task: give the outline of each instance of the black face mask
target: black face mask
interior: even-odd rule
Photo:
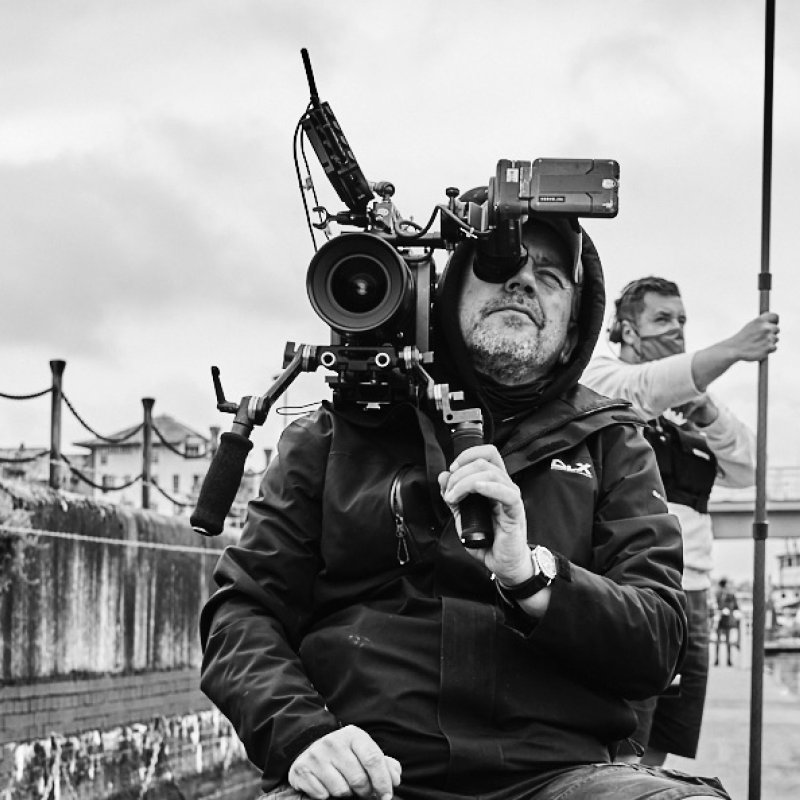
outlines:
[[[638,351],[634,348],[642,362],[648,362],[658,360],[673,355],[686,352],[683,332],[682,328],[675,328],[660,334],[644,336],[639,335],[639,347]]]

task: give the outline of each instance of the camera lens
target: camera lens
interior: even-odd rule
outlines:
[[[307,291],[314,310],[333,330],[342,335],[363,337],[373,333],[383,335],[397,333],[414,304],[414,284],[411,271],[405,261],[389,243],[374,234],[366,233],[349,233],[340,235],[322,246],[311,261],[307,276]]]
[[[330,276],[330,291],[333,300],[345,310],[354,314],[363,314],[376,308],[387,293],[388,281],[386,272],[382,264],[377,260],[359,254],[342,259]]]

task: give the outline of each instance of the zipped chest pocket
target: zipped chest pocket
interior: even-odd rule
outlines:
[[[401,488],[403,477],[407,475],[411,468],[406,466],[395,475],[390,488],[390,505],[394,521],[396,542],[396,557],[399,564],[403,567],[411,561],[411,535],[405,523]]]
[[[397,563],[402,566],[421,563],[427,557],[431,557],[437,546],[439,525],[434,517],[425,470],[420,467],[406,464],[397,473],[390,484],[389,499],[395,538],[395,555]]]

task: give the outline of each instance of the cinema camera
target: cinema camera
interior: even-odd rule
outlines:
[[[451,429],[454,456],[483,441],[482,415],[479,408],[460,408],[464,394],[432,379],[427,366],[435,362],[431,326],[437,276],[433,254],[436,249],[451,251],[467,237],[476,240],[475,273],[483,280],[502,283],[515,273],[527,255],[522,243],[522,224],[531,214],[560,215],[579,237],[578,217],[614,217],[618,210],[619,165],[613,160],[573,159],[499,160],[487,187],[461,194],[454,186],[445,190],[447,201],[436,206],[424,227],[402,216],[394,203],[395,185],[388,181],[367,181],[328,103],[320,101],[306,49],[301,52],[310,90],[310,102],[295,131],[295,166],[315,252],[307,272],[307,293],[313,309],[331,329],[329,345],[286,344],[283,373],[263,396],[244,396],[238,404],[226,401],[216,366],[211,368],[219,411],[236,414],[231,432],[223,434],[205,479],[190,524],[203,535],[219,535],[241,481],[253,426],[263,424],[269,410],[300,372],[328,369],[334,408],[363,410],[364,414],[398,402],[431,403]],[[301,135],[306,134],[329,181],[347,210],[332,214],[320,204],[309,211],[304,190],[314,188],[309,176],[304,182],[299,169],[298,148],[305,162]],[[461,538],[467,548],[491,546],[491,516],[488,501],[474,494],[461,503]],[[330,236],[331,223],[360,230]],[[322,231],[327,240],[318,250],[314,230]],[[439,231],[432,230],[438,216]]]

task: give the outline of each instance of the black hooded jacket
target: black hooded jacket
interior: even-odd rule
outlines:
[[[668,514],[654,455],[642,436],[640,419],[625,404],[602,397],[577,384],[602,325],[604,294],[600,261],[587,236],[582,257],[585,276],[579,321],[581,336],[570,360],[545,387],[522,389],[507,407],[499,407],[471,369],[453,321],[459,271],[469,267],[464,247],[452,259],[439,288],[435,349],[439,375],[485,409],[489,430],[524,498],[530,544],[543,544],[562,556],[547,612],[537,624],[499,598],[491,575],[463,550],[435,479],[450,457],[436,414],[401,403],[379,417],[342,415],[326,403],[314,414],[295,421],[282,436],[238,545],[225,550],[214,573],[220,587],[202,611],[201,632],[204,654],[201,688],[232,722],[269,789],[285,780],[292,761],[311,741],[348,723],[364,728],[403,768],[402,796],[414,799],[439,793],[472,794],[510,785],[560,765],[609,760],[609,746],[633,732],[636,719],[626,700],[652,696],[670,684],[684,647],[686,626],[681,589],[681,545],[677,520]]]

